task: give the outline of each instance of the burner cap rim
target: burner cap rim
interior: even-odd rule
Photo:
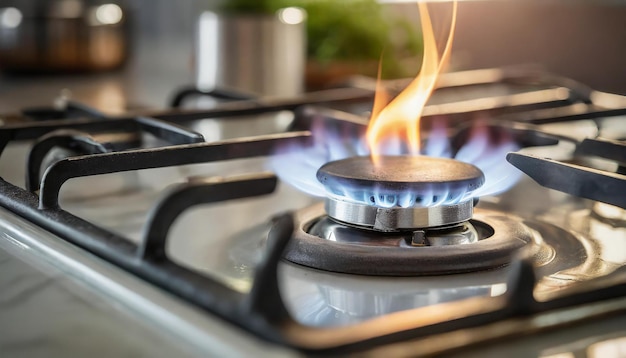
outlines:
[[[317,178],[325,187],[349,187],[353,189],[392,191],[407,191],[436,190],[440,188],[447,190],[455,190],[464,189],[468,192],[478,189],[484,183],[485,177],[481,170],[474,165],[453,159],[422,156],[381,156],[379,165],[375,165],[369,156],[358,156],[329,162],[320,167],[317,173]]]

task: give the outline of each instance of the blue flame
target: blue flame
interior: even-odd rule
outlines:
[[[498,138],[496,143],[490,137],[487,128],[479,123],[472,129],[469,140],[454,154],[447,133],[447,129],[444,122],[436,122],[425,140],[423,154],[434,157],[451,158],[477,166],[485,174],[485,183],[475,191],[469,192],[462,190],[443,189],[439,186],[434,190],[425,190],[419,193],[410,192],[390,193],[375,187],[370,190],[350,188],[325,188],[316,178],[317,170],[325,163],[350,157],[370,155],[364,136],[358,137],[354,134],[346,135],[336,126],[327,125],[325,120],[313,120],[312,130],[313,142],[311,146],[294,145],[282,148],[270,159],[270,167],[282,180],[302,191],[314,196],[322,197],[331,196],[341,199],[381,207],[423,207],[454,204],[477,197],[497,194],[507,190],[519,180],[522,174],[505,160],[507,152],[519,150],[519,146],[512,140],[505,138]],[[408,148],[399,140],[391,140],[385,143],[382,153],[386,155],[408,155]]]

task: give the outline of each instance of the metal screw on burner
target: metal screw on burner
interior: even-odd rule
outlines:
[[[456,160],[421,156],[382,156],[376,166],[369,157],[354,157],[328,163],[320,168],[317,173],[317,178],[325,186],[328,193],[325,206],[326,212],[334,220],[350,225],[385,232],[401,231],[449,226],[467,221],[473,216],[473,199],[467,195],[481,186],[484,182],[484,175],[477,167]]]
[[[469,222],[456,225],[428,230],[423,229],[413,231],[410,242],[406,242],[406,246],[416,247],[431,246],[438,246],[455,245],[475,243],[480,239],[476,229]]]

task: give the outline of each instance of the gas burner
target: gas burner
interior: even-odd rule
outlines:
[[[517,219],[495,213],[480,213],[473,218],[473,205],[472,192],[481,186],[485,180],[482,172],[474,166],[456,160],[418,156],[382,156],[376,164],[368,157],[353,157],[325,164],[317,171],[317,178],[325,187],[328,194],[325,204],[325,216],[320,207],[300,212],[299,228],[285,256],[290,261],[307,266],[329,271],[357,274],[392,276],[411,276],[449,274],[489,269],[506,265],[514,252],[536,241],[531,231]]]
[[[339,223],[326,216],[322,205],[320,204],[298,211],[296,217],[297,225],[294,236],[285,253],[285,258],[292,262],[321,270],[344,273],[383,276],[414,276],[437,275],[470,272],[491,269],[507,265],[515,254],[525,247],[536,257],[541,258],[552,257],[553,249],[534,234],[533,230],[516,217],[485,209],[476,209],[472,219],[462,224],[439,228],[408,230],[393,232],[385,232],[360,228]]]
[[[328,163],[321,167],[317,173],[317,178],[325,187],[328,194],[326,202],[326,212],[332,218],[340,222],[359,227],[388,232],[449,226],[467,221],[472,217],[473,201],[469,195],[483,184],[485,179],[483,173],[473,165],[450,159],[421,156],[382,156],[375,165],[369,157],[353,157]]]

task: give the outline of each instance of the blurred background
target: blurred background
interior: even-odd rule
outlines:
[[[414,76],[419,69],[421,46],[418,11],[414,1],[333,0],[124,0],[0,0],[0,113],[35,104],[48,104],[61,93],[111,113],[147,107],[164,108],[177,88],[192,86],[207,89],[220,86],[253,95],[290,96],[302,91],[331,86],[354,74],[375,76],[381,52],[384,48],[383,72],[386,78]],[[620,1],[460,1],[459,10],[450,70],[462,70],[523,64],[537,64],[551,71],[577,80],[599,90],[626,94],[626,2]],[[449,20],[450,3],[436,2],[431,5],[435,22],[445,26]]]

